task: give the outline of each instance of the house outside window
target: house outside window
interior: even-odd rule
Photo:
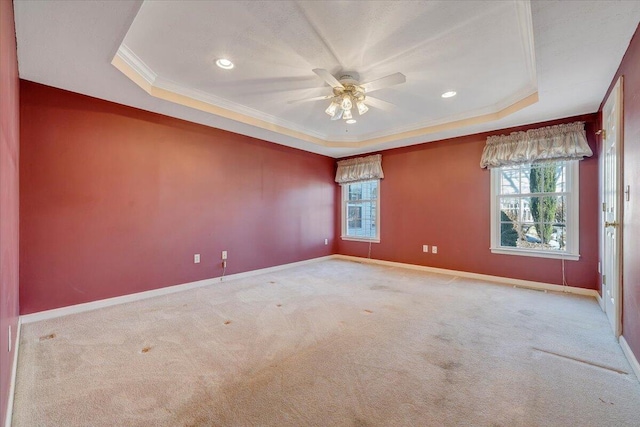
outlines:
[[[577,260],[579,256],[579,202],[578,198],[579,190],[578,161],[556,160],[498,167],[491,169],[491,198],[492,202],[491,217],[491,251],[496,253]]]

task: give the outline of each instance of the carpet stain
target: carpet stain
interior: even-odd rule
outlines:
[[[147,347],[142,348],[141,353],[148,353],[151,349],[151,347],[149,346],[145,346]]]
[[[282,304],[278,304],[275,306],[279,307],[282,307]]]
[[[600,401],[604,403],[608,403],[612,405],[614,405],[614,403],[612,402],[607,402],[601,398],[599,398]]]
[[[56,334],[55,333],[51,333],[51,334],[39,337],[39,341],[43,341],[56,338]]]
[[[224,325],[228,325],[232,323],[230,320],[228,320],[224,322]]]
[[[276,282],[274,281],[269,281],[270,284],[276,284]]]
[[[528,316],[532,316],[535,315],[535,311],[529,310],[519,310],[518,312],[521,314]]]
[[[439,363],[436,365],[443,369],[448,371],[452,370],[456,370],[457,368],[461,367],[461,364],[457,362],[452,361],[448,361],[443,363]]]
[[[439,334],[434,336],[434,338],[438,339],[440,341],[446,342],[448,343],[452,341],[452,338],[449,336],[445,334]]]
[[[372,314],[373,312],[373,311],[366,309],[362,311],[364,311],[364,313],[368,314]]]

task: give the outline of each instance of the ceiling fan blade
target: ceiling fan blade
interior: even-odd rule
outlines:
[[[365,93],[367,93],[387,87],[394,85],[400,84],[406,82],[406,78],[403,74],[398,72],[376,80],[358,85],[365,90]]]
[[[374,97],[366,96],[365,100],[364,101],[367,105],[386,111],[391,111],[395,106],[395,104],[390,103]]]
[[[325,69],[321,69],[317,68],[312,70],[317,75],[328,83],[331,87],[336,88],[343,88],[344,90],[344,86],[330,73]]]
[[[343,109],[339,109],[333,117],[331,117],[332,122],[333,121],[340,120],[342,118],[344,110]]]
[[[292,104],[299,103],[314,101],[330,99],[335,97],[336,96],[332,94],[332,95],[321,96],[310,98],[296,100],[288,101],[288,104]]]

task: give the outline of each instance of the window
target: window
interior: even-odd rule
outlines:
[[[342,238],[346,240],[355,240],[379,242],[379,179],[356,182],[342,184]]]
[[[492,218],[491,229],[491,251],[495,253],[569,259],[577,260],[579,256],[578,249],[578,161],[558,161],[552,161],[500,167],[491,169],[491,195],[492,199],[491,214]]]
[[[362,228],[362,206],[348,206],[348,225],[347,229],[351,230],[358,229]]]

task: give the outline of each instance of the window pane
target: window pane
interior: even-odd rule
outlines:
[[[362,199],[362,185],[363,184],[359,183],[348,184],[348,200],[358,200]]]
[[[500,209],[501,213],[500,224],[500,232],[501,246],[515,246],[532,249],[555,250],[564,250],[566,243],[566,196],[535,196],[531,197],[508,197],[500,198]]]
[[[554,222],[562,225],[566,225],[567,219],[567,200],[566,196],[556,196],[557,201],[556,204],[556,209]]]
[[[348,184],[347,200],[353,201],[360,200],[366,200],[377,199],[378,187],[378,180],[371,181],[359,182]]]
[[[376,180],[374,181],[369,181],[361,183],[362,187],[362,199],[368,200],[377,199],[377,193],[378,181]]]
[[[521,172],[519,168],[517,169],[503,169],[501,173],[501,194],[516,194],[520,193]]]
[[[522,185],[521,187],[522,193],[526,194],[531,193],[530,184],[531,165],[529,164],[525,164],[527,165],[522,165],[520,171],[521,175]]]
[[[538,248],[536,245],[541,243],[542,241],[539,235],[538,228],[537,224],[528,222],[522,224],[522,229],[519,247],[532,248]]]
[[[516,220],[516,221],[520,220],[521,204],[519,198],[508,198],[500,198],[500,210],[506,214],[510,220]]]
[[[347,236],[355,237],[374,238],[376,237],[376,202],[361,202],[356,204],[352,203],[348,203],[347,208]]]
[[[534,220],[531,213],[531,198],[529,197],[523,197],[521,200],[521,206],[522,214],[521,221],[526,222],[533,222]]]
[[[537,224],[538,237],[542,240],[542,243],[548,243],[551,239],[551,235],[553,231],[552,225],[556,222],[556,217],[559,202],[561,203],[562,196],[558,197],[531,197],[531,212],[533,219]]]
[[[556,249],[564,251],[566,250],[567,238],[567,229],[566,225],[554,224],[554,232],[553,239],[548,243]]]
[[[503,210],[501,213],[500,234],[501,246],[507,246],[516,247],[518,238],[517,221],[517,217],[511,217]]]
[[[351,229],[358,229],[362,228],[362,206],[348,206],[348,227]]]
[[[377,219],[379,180],[365,181],[345,184],[343,205],[342,224],[344,237],[349,237],[365,239],[379,239]]]
[[[570,216],[569,195],[572,190],[569,176],[575,173],[576,162],[553,161],[501,168],[492,175],[492,179],[499,179],[499,190],[501,194],[496,200],[500,218],[493,218],[499,229],[499,246],[529,250],[544,251],[576,252],[576,248],[567,248],[568,242],[576,240],[576,236],[571,236],[567,222]],[[520,192],[515,191],[518,185]]]
[[[567,192],[567,170],[566,163],[563,162],[558,164],[558,168],[556,174],[556,187],[555,192]]]
[[[559,162],[544,162],[540,163],[532,164],[529,176],[530,193],[552,193],[556,192],[556,184],[558,180],[562,166],[559,166]]]

